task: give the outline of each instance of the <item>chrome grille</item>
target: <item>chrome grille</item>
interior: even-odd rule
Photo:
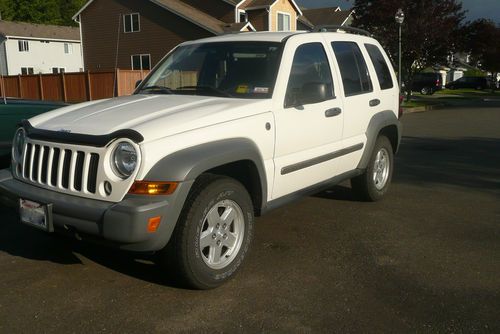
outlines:
[[[99,153],[87,152],[58,147],[47,144],[39,144],[27,142],[25,150],[24,161],[21,168],[21,177],[31,182],[38,184],[74,192],[81,192],[95,194],[96,190],[99,161]]]

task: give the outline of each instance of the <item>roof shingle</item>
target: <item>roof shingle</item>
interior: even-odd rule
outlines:
[[[0,19],[0,35],[7,36],[12,36],[38,38],[69,40],[80,40],[80,35],[79,28],[74,27],[36,24],[22,22],[4,21]]]
[[[342,25],[349,17],[352,13],[352,10],[340,11],[335,11],[336,6],[332,8],[302,9],[303,14],[307,19],[309,21],[316,26],[323,25]]]
[[[175,0],[149,0],[152,2],[157,4],[174,13],[210,31],[215,34],[221,34],[225,32],[223,28],[226,23],[223,22],[181,1]]]

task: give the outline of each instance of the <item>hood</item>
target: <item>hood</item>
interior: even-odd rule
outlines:
[[[112,99],[88,102],[62,108],[35,117],[29,120],[33,127],[41,129],[93,135],[105,135],[121,129],[134,129],[143,135],[146,141],[150,141],[161,135],[163,137],[205,126],[249,116],[270,110],[270,100],[257,100],[188,95],[132,95]]]

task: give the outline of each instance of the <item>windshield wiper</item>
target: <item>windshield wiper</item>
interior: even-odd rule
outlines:
[[[149,86],[141,89],[139,92],[148,92],[162,94],[173,94],[173,92],[171,88],[162,86],[154,85],[153,86]]]
[[[214,93],[215,93],[219,96],[228,97],[232,97],[234,96],[227,92],[216,88],[211,86],[183,86],[176,89],[179,90],[191,90],[204,91],[208,91]]]

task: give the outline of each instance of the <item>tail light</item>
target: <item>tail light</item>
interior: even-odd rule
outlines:
[[[402,105],[404,100],[404,95],[400,94],[399,97],[399,106],[398,117],[399,119],[402,118],[403,114],[403,109]]]
[[[436,80],[436,87],[439,87],[440,85],[440,81],[438,80],[440,79]]]

